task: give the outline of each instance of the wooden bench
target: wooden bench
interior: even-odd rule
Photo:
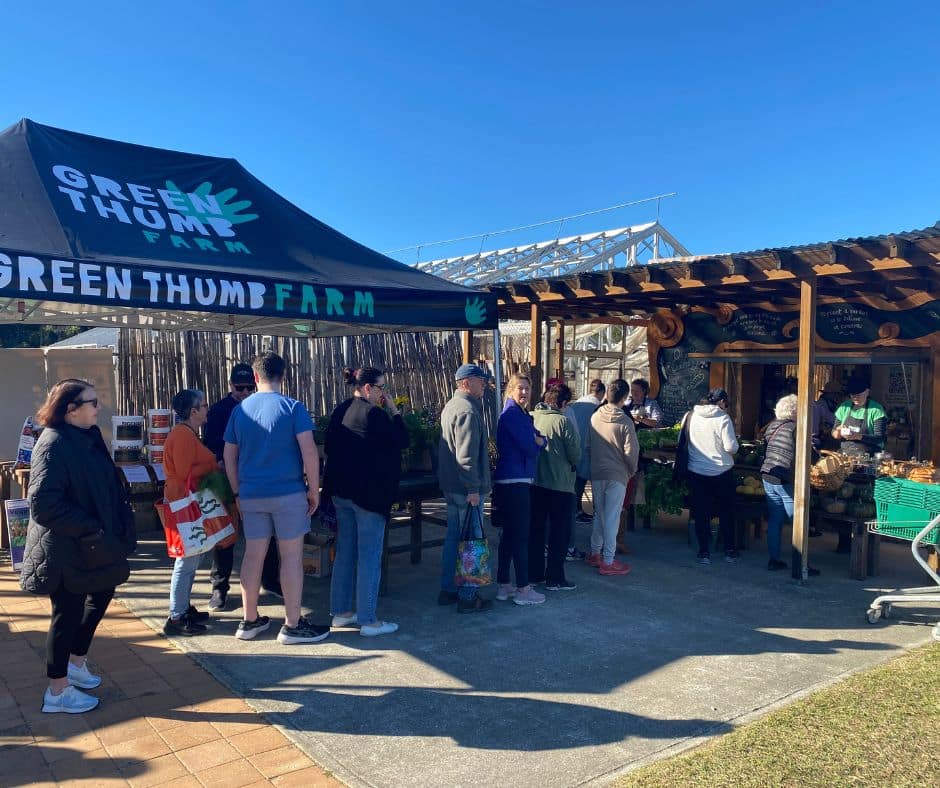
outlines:
[[[408,519],[390,517],[386,524],[385,540],[382,556],[382,574],[379,593],[383,595],[387,592],[388,558],[392,554],[409,553],[411,564],[420,564],[423,549],[441,546],[444,542],[444,538],[424,539],[423,526],[425,521],[446,527],[446,519],[428,516],[423,513],[423,501],[442,498],[436,475],[421,475],[419,476],[407,476],[402,479],[399,486],[399,504],[404,505],[409,512]],[[389,542],[390,531],[404,528],[410,528],[409,540],[406,544],[391,546]]]

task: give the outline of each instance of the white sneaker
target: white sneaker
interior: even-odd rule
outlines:
[[[331,626],[334,628],[340,628],[359,624],[358,623],[357,614],[355,612],[350,616],[345,616],[335,615],[332,617]]]
[[[101,683],[101,677],[90,672],[86,660],[81,667],[76,666],[70,661],[68,665],[67,678],[70,685],[82,689],[93,689],[98,687]]]
[[[511,584],[500,584],[495,598],[499,601],[506,601],[516,595],[516,590]]]
[[[515,605],[536,605],[544,603],[546,596],[537,592],[529,585],[524,589],[517,589],[514,598]]]
[[[68,686],[58,695],[53,695],[48,687],[44,694],[42,712],[51,713],[62,712],[72,714],[84,713],[93,709],[99,704],[99,699],[89,695],[72,686]]]
[[[360,635],[368,637],[372,637],[380,635],[393,633],[397,631],[399,627],[397,623],[377,621],[371,624],[362,625],[360,629]]]

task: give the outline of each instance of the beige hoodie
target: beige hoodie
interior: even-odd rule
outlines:
[[[590,443],[591,481],[607,480],[627,484],[629,480],[636,472],[638,464],[639,446],[633,421],[618,405],[604,404],[592,415],[590,426]]]

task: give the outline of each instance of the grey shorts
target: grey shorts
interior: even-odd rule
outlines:
[[[259,539],[268,538],[273,535],[282,540],[290,540],[306,534],[311,530],[311,517],[307,514],[308,504],[306,493],[296,493],[288,495],[264,498],[252,498],[238,501],[243,520],[243,529],[246,539]]]

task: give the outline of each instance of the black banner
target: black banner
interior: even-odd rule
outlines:
[[[496,297],[418,271],[358,243],[299,209],[249,173],[236,160],[159,149],[84,135],[24,120],[0,133],[0,267],[0,293],[9,296],[70,303],[258,315],[381,326],[464,329],[496,327]]]
[[[322,320],[360,324],[418,326],[425,328],[484,327],[495,323],[496,312],[481,293],[436,293],[432,299],[421,292],[402,289],[315,285],[256,276],[207,272],[186,272],[179,269],[39,256],[0,249],[0,297],[144,309],[210,312],[243,316],[257,315],[312,321]]]

